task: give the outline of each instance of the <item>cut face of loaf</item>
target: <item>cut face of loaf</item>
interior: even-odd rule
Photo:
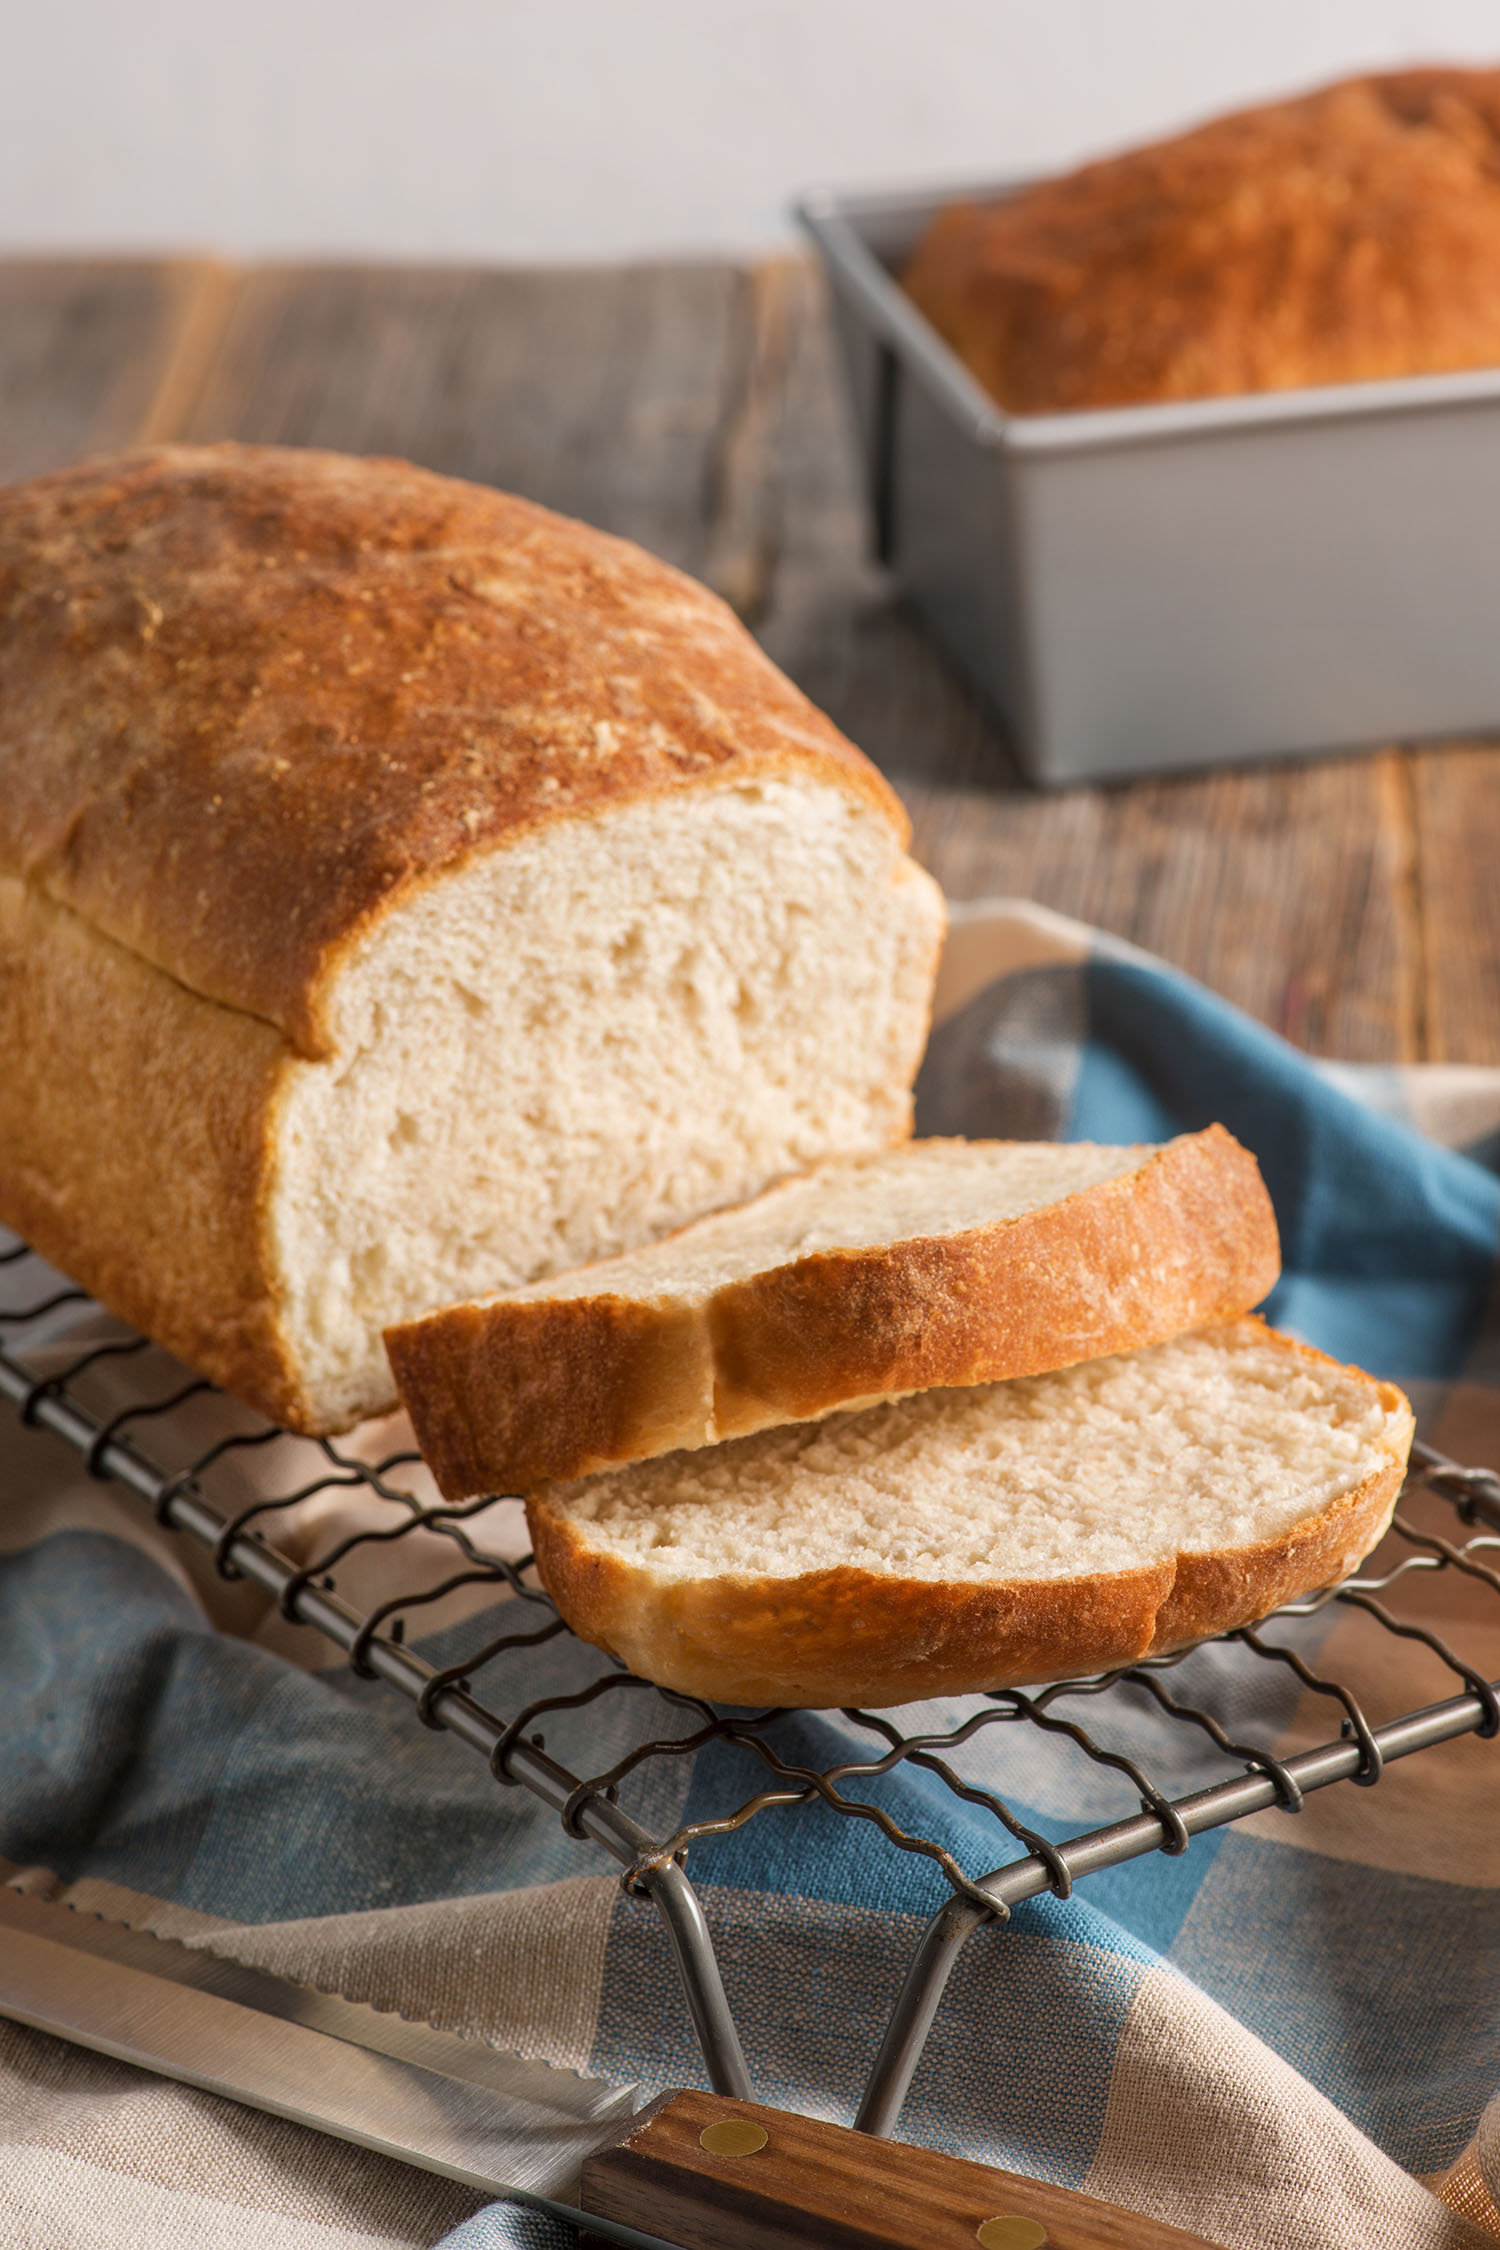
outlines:
[[[830,1149],[880,1147],[909,1131],[909,1087],[923,1043],[940,912],[929,881],[894,848],[887,826],[834,790],[770,781],[560,824],[428,892],[353,961],[334,1011],[339,1059],[289,1070],[279,1111],[269,1226],[284,1284],[282,1317],[291,1352],[324,1414],[342,1422],[393,1403],[381,1327],[473,1290],[518,1283],[646,1242]]]
[[[1246,1318],[1124,1355],[1029,1379],[915,1397],[539,1491],[527,1507],[541,1578],[574,1630],[663,1686],[732,1704],[884,1705],[1094,1673],[1234,1628],[1349,1572],[1383,1534],[1403,1475],[1413,1422],[1402,1393]]]
[[[479,1303],[454,1304],[386,1333],[392,1366],[423,1451],[448,1498],[516,1490],[937,1385],[962,1385],[1035,1373],[1139,1346],[1248,1310],[1270,1290],[1280,1270],[1275,1218],[1253,1157],[1219,1126],[1157,1148],[932,1140],[826,1164],[640,1252]]]
[[[521,1282],[644,1243],[833,1149],[881,1147],[910,1130],[909,1089],[923,1043],[942,910],[932,885],[902,854],[885,822],[831,788],[768,780],[560,823],[427,888],[353,950],[328,1004],[333,1053],[304,1059],[267,1024],[199,999],[61,909],[0,877],[0,967],[19,1052],[34,1058],[37,1076],[0,1092],[0,1169],[9,1157],[6,1217],[105,1301],[282,1422],[335,1430],[396,1403],[381,1329],[466,1292]]]
[[[874,1150],[906,1136],[944,916],[937,888],[905,855],[906,816],[879,774],[765,658],[722,602],[640,550],[520,500],[394,462],[232,446],[155,449],[0,490],[0,1051],[25,1063],[0,1073],[0,1217],[121,1316],[279,1421],[331,1431],[396,1403],[380,1331],[429,1307],[629,1250],[830,1154]]]

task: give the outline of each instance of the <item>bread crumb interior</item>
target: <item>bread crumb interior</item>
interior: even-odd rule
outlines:
[[[944,912],[935,884],[906,857],[884,813],[832,785],[773,779],[624,804],[602,816],[559,820],[439,880],[379,921],[345,966],[333,998],[334,1059],[292,1066],[281,1108],[267,1220],[286,1287],[279,1314],[308,1388],[330,1419],[384,1410],[394,1395],[380,1331],[427,1310],[631,1250],[828,1155],[882,1148],[906,1133]]]
[[[1060,1372],[963,1389],[928,1391],[861,1412],[761,1432],[705,1451],[678,1453],[544,1491],[545,1505],[577,1526],[590,1548],[646,1569],[660,1582],[731,1576],[786,1578],[842,1567],[924,1581],[1046,1579],[1138,1568],[1151,1560],[1275,1539],[1389,1462],[1394,1417],[1369,1378],[1290,1349],[1250,1318]]]
[[[719,1213],[645,1251],[575,1271],[513,1295],[522,1298],[574,1298],[610,1293],[643,1300],[705,1298],[722,1287],[812,1254],[943,1236],[1015,1217],[1136,1169],[1155,1153],[1151,1146],[1113,1147],[1092,1144],[978,1143],[932,1139],[870,1157],[823,1165],[815,1174],[788,1181],[770,1190],[747,1209]]]

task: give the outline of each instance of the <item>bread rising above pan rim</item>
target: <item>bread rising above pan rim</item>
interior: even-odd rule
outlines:
[[[935,213],[901,275],[901,285],[925,318],[1007,413],[1021,416],[1132,408],[1449,373],[1500,366],[1500,70],[1446,66],[1349,77],[1303,94],[1220,115],[1185,131],[1022,186],[990,203],[956,199]]]
[[[541,1580],[574,1631],[659,1685],[716,1703],[808,1707],[889,1707],[937,1696],[979,1693],[1111,1670],[1249,1625],[1282,1604],[1347,1576],[1385,1532],[1404,1477],[1413,1417],[1402,1392],[1268,1330],[1269,1341],[1305,1362],[1360,1376],[1378,1395],[1385,1414],[1384,1462],[1322,1508],[1269,1539],[1150,1560],[1135,1569],[1084,1575],[963,1581],[921,1579],[845,1566],[785,1578],[728,1571],[717,1577],[659,1578],[597,1545],[541,1491],[527,1501],[528,1522]]]
[[[638,1301],[618,1295],[506,1298],[450,1306],[386,1331],[387,1352],[424,1456],[446,1498],[531,1487],[919,1390],[1028,1376],[1150,1344],[1246,1312],[1267,1294],[1281,1270],[1275,1217],[1254,1159],[1221,1125],[1165,1143],[1134,1168],[1011,1217],[957,1231],[860,1248],[820,1250],[718,1288],[696,1303],[670,1297]]]

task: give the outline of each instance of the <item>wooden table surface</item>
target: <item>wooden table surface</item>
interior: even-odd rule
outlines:
[[[1500,1062],[1500,892],[1491,865],[1500,830],[1500,746],[1460,743],[1039,796],[1016,782],[999,736],[866,562],[862,511],[823,299],[815,272],[800,261],[681,263],[589,269],[227,268],[206,262],[43,261],[0,263],[0,482],[146,438],[239,439],[387,452],[511,488],[636,539],[726,594],[777,660],[893,778],[913,813],[917,850],[954,898],[1023,894],[1127,937],[1177,963],[1308,1049],[1350,1059]]]

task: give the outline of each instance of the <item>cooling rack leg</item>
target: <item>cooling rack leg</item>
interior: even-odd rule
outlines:
[[[665,1923],[713,2091],[738,2098],[754,2099],[753,2089],[710,1935],[696,1891],[680,1866],[671,1863],[646,1875],[645,1886]]]
[[[986,1917],[966,1901],[954,1898],[935,1915],[920,1940],[890,2019],[855,2121],[855,2128],[876,2136],[889,2136],[897,2121],[948,1981],[964,1943]]]

